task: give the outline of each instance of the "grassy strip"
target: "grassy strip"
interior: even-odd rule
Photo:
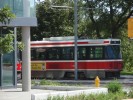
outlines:
[[[82,94],[74,96],[60,97],[59,96],[55,97],[49,97],[48,100],[120,100],[132,98],[133,97],[131,97],[127,94],[123,92],[115,92],[117,93],[112,93],[104,94],[100,93],[102,94],[90,94],[88,95]]]
[[[59,96],[49,97],[48,100],[121,100],[129,98],[126,96],[127,95],[121,92],[116,92],[118,93],[114,93],[102,94],[90,94],[88,95],[82,94],[74,96],[70,96],[64,97],[63,96],[61,97]]]
[[[101,94],[103,93],[99,94],[87,94],[89,95],[82,94],[73,96],[69,96],[65,97],[64,96],[60,97],[60,96],[49,97],[48,100],[121,100],[131,98],[133,98],[133,89],[131,88],[132,89],[128,92],[126,92],[122,91],[122,87],[121,83],[120,83],[116,80],[113,81],[107,84],[108,92],[107,94]]]
[[[125,71],[121,71],[121,73],[119,74],[124,75],[133,75],[133,72]]]
[[[59,86],[81,86],[80,82],[79,84],[70,84],[72,85],[69,84],[61,83],[50,80],[47,80],[43,79],[43,80],[36,82],[38,81],[34,80],[32,82],[33,85],[46,85]]]
[[[64,84],[60,84],[62,83],[52,81],[50,80],[43,80],[39,81],[33,80],[32,83],[34,85],[46,85],[59,86],[66,85]]]

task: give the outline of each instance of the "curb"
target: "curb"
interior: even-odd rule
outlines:
[[[108,93],[108,89],[106,88],[89,88],[91,89],[80,90],[76,90],[72,91],[74,90],[70,91],[59,91],[55,92],[45,93],[31,94],[31,100],[46,100],[50,97],[52,97],[52,98],[56,96],[62,97],[66,98],[65,97],[69,96],[73,96],[83,94],[87,94],[85,95],[92,94],[107,93]]]

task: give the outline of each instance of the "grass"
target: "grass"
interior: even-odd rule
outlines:
[[[44,79],[40,81],[32,80],[32,85],[45,85],[58,86],[82,86],[81,83],[77,84],[70,84],[72,85],[69,84],[61,83],[50,80],[46,80]]]
[[[46,79],[39,81],[33,80],[32,83],[34,85],[46,85],[59,86],[66,85],[64,84],[60,84],[62,83],[52,81],[50,80],[44,80]]]
[[[48,100],[121,100],[131,98],[133,98],[133,88],[130,88],[132,89],[128,92],[126,92],[122,91],[122,87],[121,83],[120,83],[116,80],[113,81],[107,84],[107,87],[109,90],[107,94],[101,94],[103,93],[99,94],[87,94],[89,95],[81,94],[73,96],[69,96],[63,97],[65,96],[59,96],[49,97]]]
[[[104,94],[100,93],[102,94],[90,94],[88,95],[82,94],[74,96],[66,96],[68,97],[60,96],[62,97],[59,96],[49,97],[48,100],[121,100],[129,98],[127,94],[123,92],[115,92],[117,93],[112,93]]]
[[[121,73],[119,74],[124,75],[133,75],[133,72],[125,71],[121,71]]]

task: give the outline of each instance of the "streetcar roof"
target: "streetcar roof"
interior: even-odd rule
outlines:
[[[120,41],[120,39],[78,39],[77,42],[85,42],[97,44],[98,43],[108,43],[112,41]],[[75,42],[75,40],[43,40],[39,41],[31,41],[31,44],[38,43],[61,43],[64,42],[62,43],[67,42]]]
[[[45,41],[31,41],[31,46],[32,48],[37,47],[62,47],[66,46],[64,47],[70,46],[74,46],[75,45],[75,41],[73,40],[59,40],[61,41],[57,40],[59,41],[51,40],[47,41],[49,40]],[[77,45],[80,46],[89,46],[104,45],[120,45],[120,39],[84,39],[80,40],[77,40]]]

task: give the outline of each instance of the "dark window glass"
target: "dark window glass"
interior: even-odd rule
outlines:
[[[103,47],[95,47],[95,58],[98,59],[102,59],[103,57]]]
[[[46,58],[46,50],[48,49],[44,48],[32,48],[31,51],[31,60],[45,60]]]
[[[101,59],[117,59],[121,58],[120,50],[120,46],[118,45],[111,45],[109,46],[79,46],[78,48],[77,57],[78,55],[78,60],[87,60],[91,59],[89,60],[98,59],[96,60]],[[53,48],[49,47],[51,48],[32,48],[31,51],[31,59],[34,60],[74,60],[74,47],[51,47]]]
[[[59,60],[60,58],[60,48],[49,48],[47,52],[47,59],[50,60]]]
[[[91,47],[89,47],[89,53],[90,51],[89,58],[92,59],[103,59],[104,57],[104,55],[103,46],[95,46],[97,47],[93,46]]]
[[[90,59],[94,59],[95,57],[95,48],[94,47],[90,47]]]
[[[111,44],[120,44],[120,41],[111,41]]]
[[[86,51],[87,53],[86,47],[84,47],[80,46],[78,49],[78,59],[81,60],[85,60],[86,58],[86,54],[87,56]]]
[[[121,58],[120,47],[119,45],[112,45],[108,46],[105,46],[105,58],[108,59],[120,59]]]
[[[60,50],[62,51],[61,54],[61,60],[73,60],[74,58],[74,48],[72,47],[64,47]]]

